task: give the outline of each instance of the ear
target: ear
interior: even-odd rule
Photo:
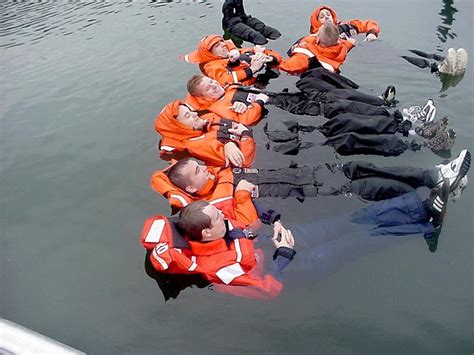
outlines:
[[[190,194],[193,194],[197,192],[197,188],[196,188],[193,186],[187,186],[185,189],[186,192]]]
[[[210,230],[207,228],[205,229],[203,229],[201,233],[202,235],[202,241],[207,241],[211,236]]]

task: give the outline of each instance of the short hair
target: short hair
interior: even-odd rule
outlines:
[[[190,158],[186,158],[181,160],[180,160],[170,167],[168,171],[167,175],[171,183],[180,189],[184,191],[187,187],[191,185],[191,182],[188,176],[183,175],[183,170],[190,161],[194,159]]]
[[[188,93],[194,96],[200,96],[200,93],[197,87],[205,76],[203,75],[195,75],[188,81],[187,86]]]
[[[203,209],[209,205],[208,201],[200,200],[192,203],[188,205],[181,210],[179,215],[178,226],[182,229],[184,233],[190,240],[197,241],[202,241],[202,230],[212,227],[211,219],[208,215],[203,212]]]
[[[328,22],[327,22],[323,24],[319,30],[318,34],[320,39],[323,44],[323,45],[332,46],[336,44],[337,44],[339,37],[339,31],[337,27],[337,26],[332,23]]]

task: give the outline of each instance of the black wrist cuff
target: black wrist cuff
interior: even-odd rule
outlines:
[[[286,247],[280,247],[276,250],[275,251],[273,256],[273,260],[275,260],[278,256],[282,256],[288,258],[288,259],[293,260],[294,256],[296,255],[296,251],[293,249]]]

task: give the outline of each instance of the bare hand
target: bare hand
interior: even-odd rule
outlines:
[[[369,33],[364,40],[364,42],[371,42],[376,40],[377,38],[377,36],[375,34],[371,33]]]
[[[239,114],[243,113],[247,110],[247,106],[246,104],[242,102],[236,101],[233,105],[231,109],[237,113]]]
[[[241,136],[244,131],[248,131],[249,130],[248,127],[241,123],[233,122],[232,124],[232,128],[231,128],[227,131],[230,131],[228,132],[234,135]]]
[[[240,190],[245,190],[250,192],[251,193],[256,189],[256,185],[253,184],[244,179],[243,179],[241,180],[240,180],[235,189],[235,193],[236,192]]]
[[[347,41],[351,43],[353,46],[357,46],[358,43],[356,39],[352,38],[347,38]]]
[[[282,247],[286,247],[292,249],[294,248],[294,244],[295,244],[294,238],[290,230],[285,228],[282,225],[279,232],[280,238],[280,240],[278,240],[278,233],[276,237],[274,235],[273,239],[272,239],[276,248]],[[277,225],[280,222],[276,222]]]
[[[254,53],[261,52],[263,53],[266,49],[266,48],[260,45],[255,45],[253,49],[254,49]]]
[[[232,62],[233,62],[237,61],[240,57],[240,52],[236,49],[234,49],[230,51],[228,55],[228,59]]]
[[[263,53],[259,52],[256,53],[256,54],[252,56],[251,62],[250,64],[250,68],[252,71],[254,73],[260,70],[264,64],[265,62],[266,57]]]
[[[237,147],[235,143],[231,142],[227,142],[224,146],[225,165],[228,166],[229,162],[233,165],[239,167],[243,166],[242,165],[244,160],[244,156],[240,149]]]

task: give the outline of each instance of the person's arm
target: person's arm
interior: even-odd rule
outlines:
[[[236,220],[247,225],[252,225],[253,228],[257,228],[260,222],[258,214],[254,204],[252,200],[252,193],[255,189],[255,185],[250,183],[245,180],[241,180],[235,189],[234,195],[235,205],[235,212]]]
[[[213,131],[202,134],[202,136],[184,141],[185,146],[190,155],[203,161],[210,166],[222,167],[226,166],[226,160],[225,144],[231,142],[230,134],[219,131]]]
[[[253,71],[249,66],[245,65],[240,65],[236,67],[229,68],[227,58],[222,60],[218,60],[207,63],[203,66],[203,73],[207,76],[218,81],[220,85],[224,86],[239,83],[245,80],[253,77]]]
[[[289,74],[294,75],[301,74],[309,69],[309,64],[310,56],[300,53],[296,53],[287,59],[282,61],[279,66],[279,69],[283,70]]]
[[[350,24],[356,27],[359,33],[365,33],[367,37],[371,34],[375,36],[375,40],[379,36],[380,32],[380,27],[376,21],[372,19],[366,20],[360,20],[357,19],[349,21]]]
[[[236,136],[238,140],[239,147],[244,157],[243,164],[242,162],[242,167],[247,167],[251,166],[253,162],[255,157],[256,147],[254,139],[252,130],[243,124],[234,122],[232,128],[229,129],[229,133]]]

